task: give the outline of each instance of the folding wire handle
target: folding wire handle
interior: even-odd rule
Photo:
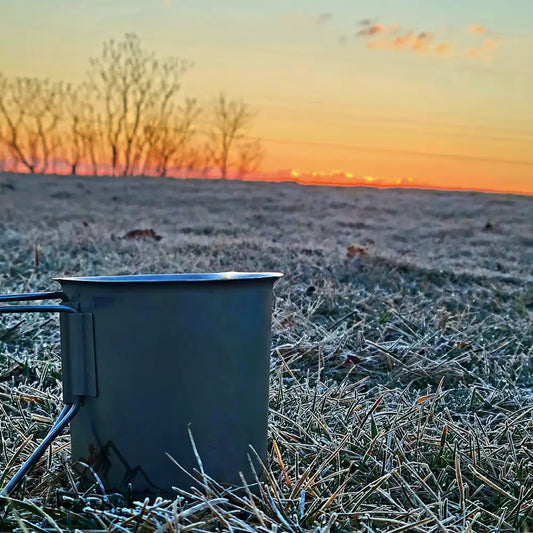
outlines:
[[[72,403],[67,403],[63,409],[59,417],[41,443],[28,459],[0,492],[0,496],[7,496],[18,487],[24,477],[40,458],[51,443],[56,438],[75,415],[80,407],[81,396],[77,396]],[[78,313],[77,309],[66,305],[61,304],[57,305],[16,305],[0,306],[0,314],[39,312]],[[64,301],[67,297],[61,292],[44,292],[42,293],[35,293],[12,295],[6,295],[0,296],[0,302],[13,302],[30,301],[50,299],[60,299]]]

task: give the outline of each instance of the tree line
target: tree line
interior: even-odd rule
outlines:
[[[110,40],[104,43],[101,54],[90,59],[90,67],[84,82],[78,85],[30,77],[7,78],[0,73],[0,147],[0,170],[25,170],[31,173],[57,172],[60,168],[71,173],[110,174],[114,176],[149,175],[165,176],[171,173],[182,175],[198,174],[204,175],[216,168],[222,179],[231,174],[241,176],[258,168],[263,153],[260,140],[249,135],[249,129],[255,115],[242,99],[230,98],[221,93],[203,107],[196,98],[180,98],[182,78],[193,66],[190,62],[173,57],[160,61],[153,52],[145,50],[138,35],[127,33],[122,41]]]

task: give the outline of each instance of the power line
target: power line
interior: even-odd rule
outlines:
[[[471,161],[477,161],[490,162],[515,165],[533,166],[533,161],[526,161],[510,160],[487,157],[475,156],[471,156],[460,154],[421,152],[414,151],[358,145],[313,141],[303,141],[291,139],[269,138],[262,137],[263,141],[287,145],[285,144],[312,146],[317,146],[357,151],[361,151],[379,153],[390,153],[400,155],[405,155],[419,157],[431,157]]]

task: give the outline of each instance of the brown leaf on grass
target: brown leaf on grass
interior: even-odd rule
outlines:
[[[360,358],[353,354],[349,354],[346,358],[343,363],[345,365],[357,365],[361,363],[361,362]]]
[[[368,254],[367,250],[363,247],[359,246],[351,245],[347,247],[347,257],[351,259],[355,258],[356,257],[363,257],[368,255]]]
[[[163,238],[155,232],[151,227],[146,229],[135,229],[128,232],[124,235],[123,239],[131,239],[142,238],[146,237],[156,239],[154,240],[159,241]]]
[[[469,342],[461,341],[460,341],[455,344],[456,347],[461,349],[470,348],[471,344]]]

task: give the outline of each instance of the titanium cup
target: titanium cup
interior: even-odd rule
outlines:
[[[0,297],[3,302],[60,298],[62,305],[21,305],[0,307],[0,312],[60,312],[64,402],[78,405],[70,426],[72,458],[89,484],[94,482],[96,473],[107,492],[129,493],[139,498],[172,495],[172,487],[187,489],[196,483],[169,459],[168,455],[198,479],[200,470],[222,485],[241,485],[240,471],[250,482],[252,475],[250,463],[256,456],[266,460],[270,341],[274,282],[284,274],[276,272],[217,273],[57,278],[61,292]]]

